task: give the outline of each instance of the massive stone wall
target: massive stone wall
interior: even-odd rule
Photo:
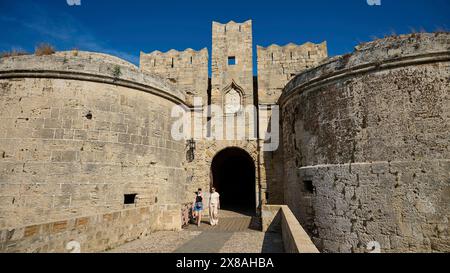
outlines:
[[[208,102],[208,87],[209,83],[208,68],[208,51],[206,48],[199,51],[188,49],[184,51],[171,50],[165,53],[158,51],[147,54],[141,52],[140,64],[140,68],[147,72],[158,75],[172,82],[180,90],[187,94],[187,102],[192,105],[194,97],[201,97],[205,106]]]
[[[321,62],[327,58],[327,44],[324,42],[320,44],[306,43],[302,45],[289,44],[285,46],[272,45],[268,47],[257,46],[258,77],[258,95],[259,103],[267,104],[270,103],[276,103],[281,95],[282,91],[286,84],[298,74],[310,68],[316,67]]]
[[[318,247],[325,252],[364,252],[370,241],[380,242],[382,252],[450,252],[449,222],[450,182],[450,35],[446,33],[431,34],[415,34],[388,38],[360,45],[353,54],[338,57],[319,67],[299,75],[288,84],[280,101],[282,113],[285,183],[285,199],[298,218],[308,229]]]
[[[271,124],[275,124],[279,122],[276,116],[272,117],[272,111],[261,106],[276,104],[286,84],[296,75],[308,69],[316,66],[327,57],[327,47],[326,42],[319,44],[308,43],[301,45],[289,44],[285,46],[272,45],[266,48],[259,46],[257,47],[258,77],[258,102],[260,106],[259,113],[260,117],[266,116],[272,118],[268,119],[259,119],[259,125],[262,131],[270,128]],[[264,152],[264,156],[265,166],[264,170],[265,176],[261,176],[267,181],[268,193],[267,199],[270,204],[284,204],[283,183],[283,177],[282,144],[276,151]]]
[[[55,221],[65,221],[79,217],[116,212],[126,209],[144,207],[156,212],[166,210],[166,206],[174,204],[177,208],[175,212],[179,217],[185,173],[182,163],[185,143],[172,140],[170,133],[171,122],[170,113],[173,106],[184,103],[184,94],[162,80],[142,73],[132,65],[125,65],[111,57],[96,58],[96,54],[65,52],[50,56],[25,56],[0,59],[0,228],[11,229]],[[137,194],[135,204],[124,204],[125,194]],[[161,216],[153,212],[146,221],[150,225]]]

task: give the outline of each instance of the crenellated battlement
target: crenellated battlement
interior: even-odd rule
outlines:
[[[238,23],[233,21],[229,21],[229,22],[224,24],[222,23],[213,21],[213,32],[220,33],[224,33],[224,34],[236,32],[241,32],[250,30],[251,32],[252,26],[252,20],[248,20],[242,23]]]
[[[142,61],[149,61],[146,59],[156,59],[154,60],[163,59],[167,59],[172,57],[176,58],[183,64],[187,66],[195,66],[196,63],[192,61],[208,58],[208,49],[204,48],[198,51],[191,48],[189,48],[181,51],[173,49],[166,52],[162,52],[158,50],[149,53],[141,52],[141,58],[146,58],[141,60],[141,67],[142,65]],[[160,65],[165,63],[156,63]],[[172,65],[169,62],[168,65]],[[192,57],[192,59],[189,58]]]
[[[260,103],[275,103],[281,94],[283,88],[290,80],[298,74],[308,69],[316,66],[328,57],[326,41],[319,44],[308,42],[301,45],[290,43],[284,46],[273,44],[267,47],[257,46],[258,66],[258,91]]]
[[[264,61],[268,59],[276,61],[294,61],[311,59],[315,57],[320,57],[327,54],[327,43],[325,40],[323,43],[317,44],[309,42],[299,45],[292,43],[282,46],[276,44],[272,44],[267,47],[257,46],[258,51],[262,54],[258,56],[258,60]],[[273,53],[273,58],[271,57]]]
[[[168,80],[173,84],[186,93],[188,102],[191,104],[194,96],[203,97],[205,102],[207,102],[208,76],[208,52],[207,48],[197,51],[190,48],[183,51],[179,51],[173,49],[166,52],[156,51],[147,54],[141,51],[140,60],[140,67],[143,71],[160,76]]]

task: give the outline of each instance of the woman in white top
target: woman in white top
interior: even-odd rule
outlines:
[[[213,227],[214,226],[218,225],[219,220],[218,217],[218,211],[220,208],[220,194],[216,192],[216,189],[212,187],[211,192],[209,205],[210,219],[210,223]]]

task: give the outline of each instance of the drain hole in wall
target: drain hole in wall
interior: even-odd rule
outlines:
[[[302,181],[304,182],[304,188],[306,192],[310,194],[314,194],[316,190],[313,184],[313,181],[309,180]]]
[[[93,116],[93,114],[89,111],[86,115],[85,117],[89,120],[92,120]]]
[[[124,197],[124,204],[127,205],[131,204],[135,204],[136,200],[136,198],[137,194],[125,194]]]

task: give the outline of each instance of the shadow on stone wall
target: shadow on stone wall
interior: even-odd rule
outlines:
[[[268,152],[264,151],[261,151],[263,155],[263,164],[265,171],[265,175],[261,177],[262,182],[265,178],[267,188],[266,193],[265,199],[267,200],[267,204],[285,204],[284,195],[283,170],[283,154],[282,143],[280,142],[277,150]],[[268,128],[266,128],[266,132],[269,132],[271,130],[273,121],[271,119],[268,124]],[[279,140],[281,141],[282,132],[280,126],[280,131]]]
[[[265,233],[265,234],[261,253],[284,253],[284,247],[282,239],[281,233],[276,233],[269,232]]]

